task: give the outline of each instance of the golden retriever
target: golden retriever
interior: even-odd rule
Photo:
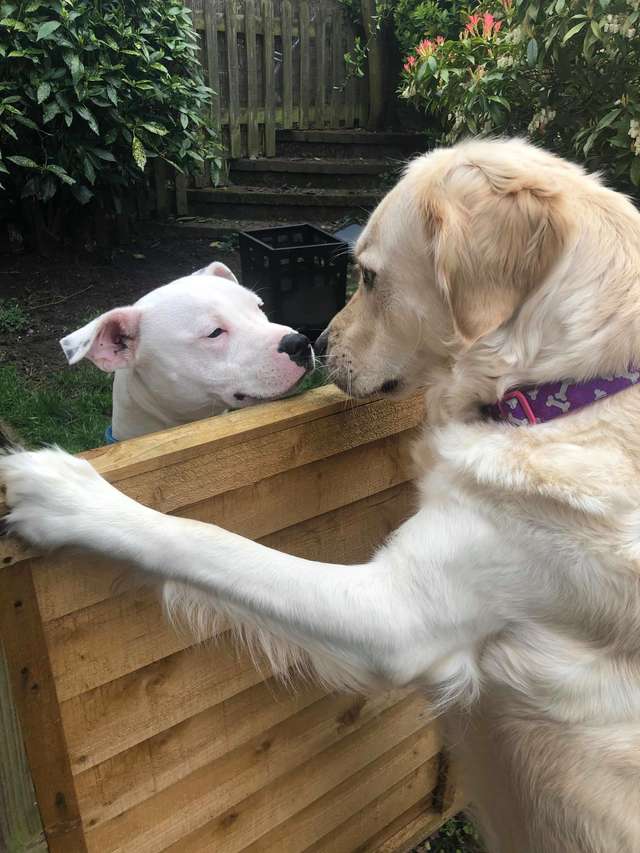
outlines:
[[[168,581],[165,596],[175,607],[186,584],[190,598],[252,630],[274,662],[310,661],[320,678],[336,686],[368,690],[416,684],[445,716],[449,742],[462,760],[464,783],[491,853],[639,853],[640,841],[640,392],[635,365],[640,364],[640,216],[629,201],[577,167],[518,140],[469,142],[415,159],[372,216],[355,250],[363,277],[358,292],[320,340],[335,382],[354,396],[406,393],[426,387],[428,422],[416,454],[422,495],[420,509],[366,565],[324,565],[277,553],[210,525],[157,514],[120,494],[85,463],[54,450],[6,455],[0,465],[7,489],[10,530],[43,547],[72,544],[123,556]],[[549,395],[560,417],[519,427],[487,417],[486,408],[511,390],[555,383],[593,383],[593,404],[564,414],[566,395]],[[599,386],[626,376],[627,390],[606,396]]]

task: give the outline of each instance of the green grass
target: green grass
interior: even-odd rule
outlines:
[[[25,331],[29,326],[31,321],[29,315],[16,299],[0,299],[0,333],[7,334],[19,334]]]
[[[0,416],[14,427],[23,442],[28,446],[38,446],[44,444],[56,444],[73,453],[103,444],[105,427],[110,423],[111,404],[111,377],[101,372],[92,365],[81,365],[69,370],[51,372],[45,381],[25,378],[13,365],[0,366]]]

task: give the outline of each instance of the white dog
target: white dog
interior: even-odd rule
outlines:
[[[421,470],[422,507],[366,565],[324,565],[284,555],[210,525],[157,513],[122,495],[95,473],[90,464],[54,450],[8,455],[0,466],[7,487],[9,529],[40,546],[77,545],[128,559],[161,578],[188,585],[202,605],[252,629],[274,661],[308,661],[327,683],[361,689],[417,684],[446,715],[450,743],[463,761],[464,782],[491,852],[508,853],[639,853],[640,843],[640,394],[636,364],[640,363],[640,215],[628,201],[576,167],[519,141],[471,142],[417,159],[374,213],[355,250],[363,277],[358,292],[321,340],[337,383],[355,394],[404,393],[426,385],[429,426],[415,456]],[[170,604],[177,587],[166,586]]]
[[[60,341],[70,365],[86,357],[104,371],[116,372],[113,390],[113,420],[110,434],[116,440],[122,440],[283,396],[292,391],[313,364],[313,354],[309,339],[288,327],[269,322],[261,308],[262,302],[258,296],[240,285],[231,270],[222,263],[216,262],[198,272],[151,291],[131,306],[116,308],[105,313]]]

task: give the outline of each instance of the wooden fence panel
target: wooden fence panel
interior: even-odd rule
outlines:
[[[274,682],[264,661],[258,669],[248,651],[237,650],[228,633],[198,645],[166,623],[154,584],[103,558],[74,554],[37,555],[10,539],[0,543],[0,627],[44,830],[51,850],[97,853],[283,853],[404,850],[408,839],[434,829],[459,802],[456,777],[442,784],[449,765],[422,697],[407,691],[368,698],[328,694],[314,685],[298,684],[293,692]],[[344,397],[334,388],[321,388],[306,395],[92,451],[84,455],[121,490],[155,508],[222,525],[278,549],[308,558],[347,563],[364,561],[387,534],[411,514],[415,500],[410,479],[409,446],[422,418],[422,401],[361,401],[346,409]]]
[[[259,0],[188,0],[197,30],[203,39],[201,54],[209,84],[216,93],[212,100],[210,119],[213,128],[220,129],[231,157],[275,155],[275,136],[277,128],[355,128],[366,122],[368,111],[368,87],[347,72],[343,54],[353,46],[357,34],[343,7],[333,0]],[[246,63],[239,53],[238,44],[246,44]],[[248,92],[245,104],[239,92]]]

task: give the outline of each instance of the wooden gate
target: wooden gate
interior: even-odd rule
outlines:
[[[215,93],[211,106],[211,126],[219,130],[231,157],[265,155],[274,157],[276,128],[352,128],[365,125],[368,114],[368,88],[366,80],[348,73],[344,56],[353,47],[356,36],[354,27],[341,5],[334,0],[186,0],[194,14],[194,24],[200,36],[201,61],[208,81]]]

